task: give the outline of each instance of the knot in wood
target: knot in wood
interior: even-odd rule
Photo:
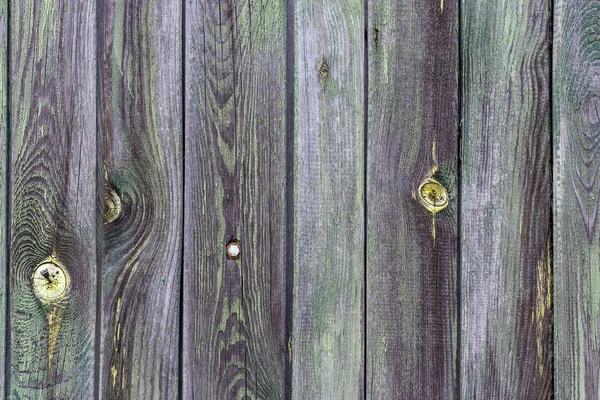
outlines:
[[[32,277],[34,293],[38,299],[44,303],[50,303],[64,298],[67,293],[70,283],[70,279],[66,269],[59,261],[52,259],[48,260],[45,260],[36,267]]]
[[[323,62],[320,68],[320,73],[321,79],[326,79],[328,74],[329,69],[328,65],[326,61],[323,61]]]
[[[420,185],[418,191],[418,197],[421,204],[429,211],[433,213],[439,212],[447,207],[448,203],[448,194],[446,188],[433,178],[426,178]]]
[[[111,223],[115,221],[120,218],[121,214],[121,201],[119,196],[113,188],[105,186],[104,191],[104,219],[105,223]]]
[[[239,258],[241,254],[241,245],[236,241],[231,241],[226,247],[226,255],[228,259],[230,259],[234,260]]]

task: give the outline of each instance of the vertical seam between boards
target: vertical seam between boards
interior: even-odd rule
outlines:
[[[294,0],[286,0],[286,44],[285,99],[286,103],[285,124],[286,133],[285,156],[286,169],[285,218],[286,229],[285,236],[286,245],[285,262],[285,327],[284,340],[286,340],[284,354],[288,355],[284,358],[284,384],[285,398],[292,399],[292,392],[293,370],[291,348],[293,329],[294,253],[294,234],[295,230],[294,211],[294,194],[295,180],[294,171],[295,151],[294,146],[295,118],[295,15]]]
[[[368,346],[367,342],[368,310],[368,294],[367,290],[368,268],[368,243],[367,239],[368,209],[368,183],[368,128],[369,98],[368,94],[369,82],[369,73],[368,69],[369,51],[368,52],[369,13],[368,0],[364,0],[364,40],[363,44],[364,48],[363,73],[364,80],[363,87],[363,102],[364,100],[363,121],[363,236],[363,320],[363,396],[366,397],[367,391],[368,359],[367,352]]]
[[[462,331],[462,313],[461,309],[462,305],[461,292],[462,278],[461,280],[462,268],[462,247],[461,243],[462,237],[462,153],[463,127],[463,48],[462,44],[463,28],[462,1],[458,0],[456,4],[457,10],[457,20],[458,24],[457,35],[457,102],[458,129],[457,136],[457,170],[456,174],[457,188],[457,203],[456,264],[456,305],[457,309],[456,314],[457,321],[456,344],[456,380],[455,399],[461,399],[461,359],[462,343],[461,339]]]
[[[101,230],[97,225],[95,228],[95,235],[101,234],[101,242],[96,237],[96,298],[94,356],[94,395],[96,399],[100,400],[101,358],[101,333],[102,311],[102,273],[103,231],[103,222],[100,218],[100,210],[97,204],[95,218],[96,224],[100,224]],[[100,179],[99,162],[103,154],[103,143],[100,139],[99,119],[98,117],[100,110],[100,68],[99,64],[102,59],[103,48],[99,33],[102,19],[103,8],[101,0],[95,0],[96,11],[95,26],[95,43],[96,47],[95,74],[96,84],[95,105],[96,111],[95,115],[96,141],[95,189],[98,191],[103,188],[104,182]],[[103,201],[100,193],[96,192],[96,201]]]
[[[551,275],[548,279],[552,279],[550,292],[551,306],[549,311],[553,322],[555,318],[555,303],[554,295],[555,291],[554,278],[554,210],[554,121],[554,86],[553,82],[554,62],[554,13],[555,7],[554,0],[548,0],[549,11],[548,32],[548,47],[549,69],[548,79],[549,89],[549,149],[550,151],[548,164],[549,172],[550,197],[549,202],[550,209],[549,216],[549,244],[548,253]],[[554,351],[555,343],[555,330],[554,323],[551,323],[549,335],[551,344],[550,347],[552,373],[550,380],[551,391],[554,396],[555,392],[555,377],[556,375]]]
[[[185,284],[184,265],[185,255],[184,251],[185,247],[185,209],[186,163],[186,92],[185,88],[186,80],[185,60],[186,56],[186,0],[182,0],[181,3],[181,69],[181,117],[181,136],[180,140],[181,146],[182,174],[182,179],[181,188],[182,192],[181,201],[181,227],[180,250],[180,271],[179,294],[179,322],[178,381],[178,398],[183,398],[184,386],[184,370],[183,365],[184,343],[184,324],[185,320],[184,307]]]
[[[11,34],[10,23],[11,19],[10,8],[10,2],[6,1],[6,56],[5,65],[6,71],[5,75],[6,83],[6,133],[5,142],[6,146],[5,183],[5,238],[6,242],[5,249],[5,299],[5,353],[4,358],[5,364],[4,369],[5,381],[4,394],[6,399],[10,398],[10,378],[11,352],[10,307],[10,264],[11,232],[10,228],[11,222],[11,188],[10,184],[11,162],[11,153],[12,149],[11,142],[10,117],[10,91],[11,87],[10,82],[10,48]]]

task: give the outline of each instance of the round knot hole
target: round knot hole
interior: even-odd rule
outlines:
[[[420,184],[418,192],[420,203],[429,211],[435,213],[440,211],[446,208],[448,204],[448,195],[447,191],[439,182],[432,178],[428,178]]]
[[[50,261],[46,260],[37,266],[33,274],[33,287],[34,293],[43,303],[49,303],[63,298],[67,293],[69,286],[69,277],[64,266],[59,262],[55,260]]]

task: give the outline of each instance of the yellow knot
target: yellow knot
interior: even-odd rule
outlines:
[[[65,297],[69,288],[70,282],[70,278],[64,265],[57,260],[51,257],[49,257],[37,266],[32,277],[34,293],[39,300],[47,304],[61,299]]]
[[[104,214],[104,219],[105,223],[111,223],[115,221],[120,218],[121,214],[121,202],[120,198],[114,189],[110,188],[112,187],[105,186],[104,191],[104,201],[105,205]]]
[[[436,213],[446,208],[448,204],[448,195],[447,191],[439,182],[432,178],[426,178],[420,185],[418,189],[418,198],[422,206],[432,213]]]

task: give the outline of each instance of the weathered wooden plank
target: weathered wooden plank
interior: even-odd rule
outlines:
[[[599,383],[600,375],[600,345],[599,341],[600,295],[598,283],[600,279],[600,253],[598,249],[599,234],[597,224],[600,183],[597,178],[600,161],[598,157],[600,117],[598,111],[600,104],[598,85],[600,81],[600,4],[594,2],[561,0],[556,3],[554,17],[553,80],[554,174],[554,257],[555,287],[555,395],[557,399],[600,399]]]
[[[183,198],[182,73],[182,4],[178,1],[167,2],[108,0],[102,3],[100,33],[100,100],[99,119],[102,156],[104,202],[102,288],[100,398],[178,399],[179,359],[179,330]]]
[[[0,273],[0,371],[6,371],[5,365],[7,330],[6,321],[7,281],[6,283],[8,266],[7,261],[8,250],[7,235],[7,177],[8,155],[7,147],[8,141],[7,119],[8,79],[7,63],[8,25],[7,1],[0,0],[0,250]],[[0,396],[7,396],[6,390],[7,386],[5,373],[0,374]]]
[[[368,102],[367,239],[367,397],[375,399],[451,399],[457,397],[456,363],[457,347],[457,217],[456,180],[458,146],[458,1],[435,2],[370,0],[368,6]],[[448,206],[423,207],[423,196],[429,202],[433,193],[418,188],[432,179],[440,183],[439,196],[446,192]]]
[[[550,243],[551,184],[550,180],[549,49],[550,4],[547,0],[505,1],[485,1],[463,0],[461,4],[462,70],[462,126],[460,215],[461,225],[461,300],[460,378],[462,398],[492,399],[549,398],[552,394],[552,333]]]
[[[96,300],[96,55],[95,29],[96,11],[95,2],[53,2],[34,0],[10,1],[10,92],[9,105],[11,137],[10,177],[11,181],[10,252],[10,397],[15,398],[87,398],[94,390],[94,359]]]
[[[292,388],[294,399],[325,398],[362,398],[364,394],[364,313],[364,115],[364,2],[360,0],[302,0],[295,3],[294,17],[295,29],[295,74],[296,78],[294,180],[294,289],[292,350],[293,372]]]
[[[183,399],[264,398],[284,398],[284,374],[287,357],[287,339],[285,335],[285,247],[286,239],[285,208],[285,82],[286,2],[281,0],[256,0],[232,1],[190,0],[185,5],[185,104],[185,185],[184,262]],[[241,245],[241,257],[237,260],[225,258],[226,245],[235,238]]]

